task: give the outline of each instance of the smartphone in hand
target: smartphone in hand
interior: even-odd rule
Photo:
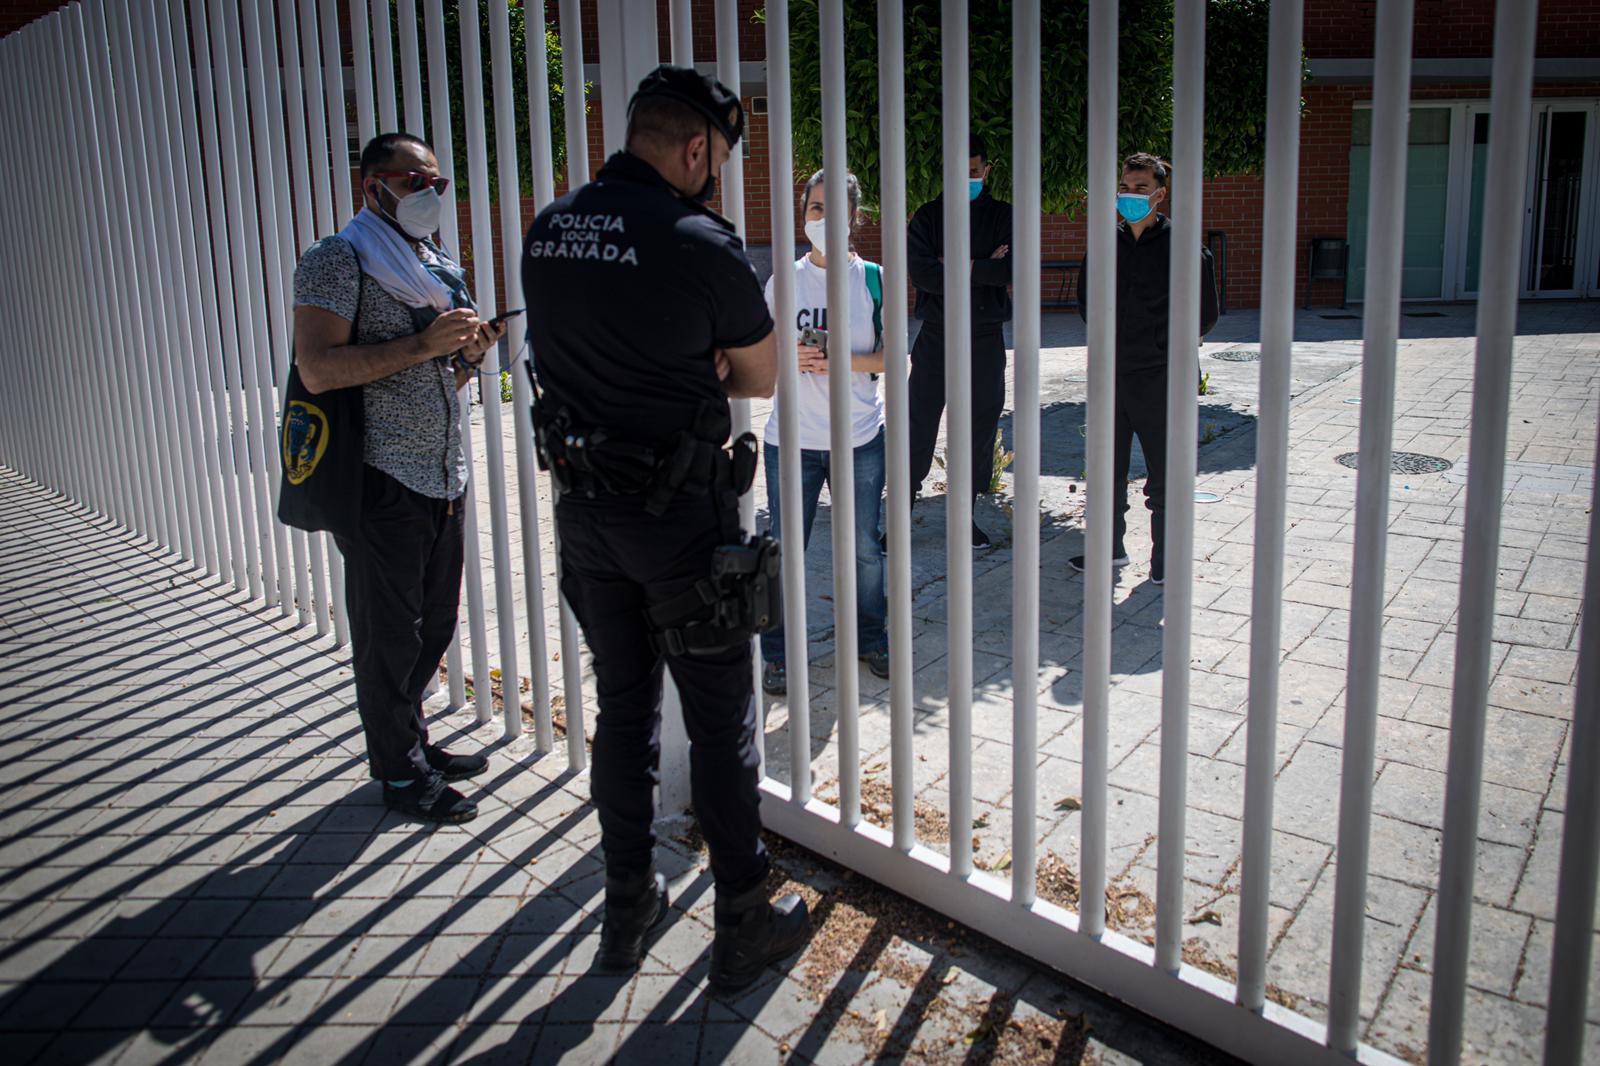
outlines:
[[[820,349],[825,356],[827,352],[827,331],[808,326],[801,328],[798,343]]]

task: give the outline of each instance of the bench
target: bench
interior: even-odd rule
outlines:
[[[1054,298],[1045,298],[1046,287],[1041,280],[1041,307],[1052,309],[1076,308],[1077,302],[1072,289],[1073,283],[1079,276],[1083,266],[1083,259],[1066,259],[1062,260],[1045,260],[1040,264],[1043,272],[1056,271],[1060,272],[1060,280]]]

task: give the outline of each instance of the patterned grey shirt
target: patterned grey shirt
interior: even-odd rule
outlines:
[[[440,357],[412,366],[364,386],[365,434],[365,461],[419,494],[438,499],[455,499],[464,492],[468,470],[460,438],[462,408],[448,359]],[[297,266],[294,281],[294,305],[318,307],[358,323],[353,345],[382,343],[417,333],[410,309],[360,271],[354,248],[344,239],[329,236],[306,249]],[[424,244],[422,252],[423,262],[434,262],[433,252]]]

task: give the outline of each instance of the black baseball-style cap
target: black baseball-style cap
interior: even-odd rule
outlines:
[[[727,139],[730,147],[737,145],[742,136],[744,125],[744,113],[739,96],[710,75],[702,74],[691,68],[662,64],[641,81],[629,105],[630,115],[635,102],[644,97],[655,96],[673,99],[702,113]],[[731,123],[728,118],[730,110],[736,113]]]

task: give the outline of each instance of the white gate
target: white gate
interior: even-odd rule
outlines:
[[[81,0],[0,42],[0,142],[13,169],[4,221],[15,247],[0,266],[0,461],[342,644],[346,633],[338,552],[272,519],[280,463],[274,436],[280,383],[287,372],[290,282],[298,254],[341,224],[353,205],[341,27],[351,32],[358,134],[401,126],[431,139],[447,174],[452,160],[447,49],[460,49],[476,298],[494,314],[497,225],[504,279],[515,279],[526,216],[514,196],[489,199],[487,140],[496,150],[500,188],[516,188],[518,155],[532,157],[535,207],[554,195],[542,21],[526,33],[530,144],[519,144],[507,4],[488,0],[490,55],[473,33],[448,41],[442,0]],[[850,462],[834,463],[835,699],[840,755],[837,805],[812,794],[808,675],[790,674],[788,784],[767,776],[763,809],[776,830],[1083,981],[1254,1063],[1392,1061],[1358,1041],[1403,233],[1400,197],[1376,197],[1369,218],[1357,516],[1328,1021],[1324,1026],[1266,1001],[1269,890],[1291,384],[1302,4],[1273,0],[1269,72],[1261,374],[1240,933],[1235,986],[1181,961],[1197,405],[1186,374],[1172,373],[1156,920],[1153,946],[1109,931],[1097,905],[1078,915],[1035,898],[1039,638],[1038,526],[1017,521],[1013,563],[1013,838],[1009,881],[973,867],[973,570],[970,544],[973,469],[964,448],[949,449],[947,575],[949,820],[948,856],[916,840],[904,287],[886,290],[892,829],[863,822]],[[1526,158],[1523,151],[1490,155],[1429,1053],[1431,1062],[1460,1060]],[[465,635],[448,657],[451,700],[493,716],[492,691],[504,692],[506,733],[522,731],[517,618],[527,619],[534,749],[554,746],[538,494],[524,380],[513,373],[512,457],[490,381],[482,450],[492,576],[483,573],[475,507],[468,507]],[[1550,988],[1546,1062],[1578,1063],[1583,1033],[1600,840],[1600,630],[1584,625]],[[1109,359],[1091,361],[1088,389],[1088,530],[1083,629],[1082,900],[1104,900],[1107,876],[1113,387]],[[1089,268],[1111,277],[1114,261],[1118,13],[1114,0],[1090,0]],[[1039,500],[1040,235],[1035,225],[1016,232],[1016,515],[1034,515]],[[1379,4],[1371,188],[1403,189],[1412,25],[1412,0]],[[1199,203],[1203,131],[1205,0],[1176,0],[1174,87],[1175,198]],[[766,8],[773,261],[794,260],[788,0]],[[1016,216],[1040,217],[1040,0],[1013,4]],[[599,0],[606,142],[620,142],[620,106],[637,75],[657,60],[651,0]],[[1536,4],[1498,4],[1490,131],[1499,144],[1526,145]],[[880,155],[885,219],[906,218],[902,3],[879,3]],[[968,48],[965,0],[943,2],[943,164],[946,189],[967,180]],[[820,2],[827,202],[842,203],[846,158],[843,0]],[[778,270],[784,541],[800,544],[793,274]],[[948,299],[949,438],[970,435],[970,298]],[[567,754],[573,768],[584,763],[581,655],[570,611],[558,609]],[[945,200],[945,292],[969,293],[967,200]],[[805,569],[790,552],[785,577],[788,662],[806,663]],[[718,0],[716,71],[739,82],[738,13],[732,0]],[[584,81],[578,0],[560,0],[564,77],[569,88]],[[588,178],[583,93],[569,90],[565,116],[571,179]],[[1171,291],[1178,320],[1197,316],[1196,256],[1177,255]],[[1088,343],[1094,352],[1113,348],[1115,287],[1096,289]],[[743,163],[736,153],[723,179],[725,212],[743,225]],[[688,0],[671,3],[672,57],[692,58]],[[907,264],[903,227],[885,226],[884,268],[903,279]],[[684,795],[682,743],[669,743],[663,798]],[[828,290],[832,328],[848,335],[848,304],[841,277]],[[1180,213],[1174,240],[1199,250],[1199,212]],[[1193,337],[1174,334],[1172,362],[1191,367],[1198,356]],[[848,420],[832,418],[835,458],[850,455]],[[1600,597],[1592,524],[1585,605]],[[848,410],[848,378],[832,375],[833,411]],[[829,246],[843,246],[843,212],[829,213]],[[459,25],[477,26],[478,0],[460,0]],[[458,247],[453,183],[443,236]]]

